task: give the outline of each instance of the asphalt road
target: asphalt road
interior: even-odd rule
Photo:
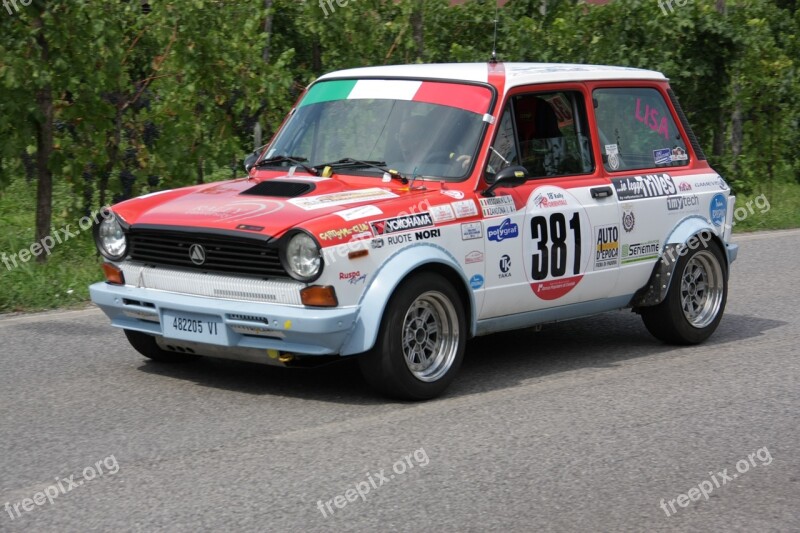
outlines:
[[[390,403],[371,394],[352,363],[315,371],[293,371],[211,359],[180,367],[151,363],[134,352],[97,309],[0,318],[0,507],[0,531],[489,531],[631,531],[680,530],[800,531],[800,363],[798,359],[800,230],[740,236],[740,257],[733,267],[727,311],[718,332],[704,345],[681,349],[660,344],[650,337],[636,314],[617,312],[529,331],[494,335],[472,341],[460,376],[443,398],[422,404]]]

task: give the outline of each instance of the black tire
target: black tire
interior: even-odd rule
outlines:
[[[392,296],[384,312],[375,347],[359,358],[360,369],[368,383],[381,393],[393,398],[416,401],[431,399],[441,394],[452,382],[461,365],[465,349],[467,332],[462,301],[451,283],[439,274],[426,272],[411,277],[403,282]],[[404,347],[404,335],[409,345]],[[433,345],[429,356],[427,350]]]
[[[133,348],[141,354],[148,358],[158,362],[175,363],[189,362],[197,359],[198,355],[176,353],[163,350],[157,344],[154,336],[141,332],[129,330],[124,330],[125,335]]]
[[[648,331],[657,338],[667,343],[685,345],[697,344],[706,340],[717,328],[722,318],[727,299],[727,278],[726,263],[722,251],[717,243],[695,240],[698,245],[695,249],[689,248],[687,253],[677,261],[669,289],[664,301],[656,306],[640,308],[641,316]]]

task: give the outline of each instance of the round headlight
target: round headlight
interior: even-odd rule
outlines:
[[[300,281],[309,282],[318,277],[321,272],[322,266],[322,260],[320,248],[316,241],[309,235],[302,232],[298,232],[289,239],[285,249],[285,266],[289,274],[294,278]]]
[[[96,244],[101,254],[112,261],[118,261],[124,258],[127,253],[127,238],[121,225],[116,216],[112,215],[101,221],[97,227],[96,234]]]

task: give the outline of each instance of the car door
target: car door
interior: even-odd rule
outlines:
[[[711,199],[704,200],[703,194],[692,190],[690,152],[668,104],[664,93],[658,84],[651,85],[604,82],[594,87],[592,92],[597,136],[601,150],[602,168],[613,186],[620,205],[621,216],[620,281],[615,290],[615,296],[632,295],[648,281],[654,265],[663,251],[664,240],[672,229],[684,218],[701,215],[703,206]]]
[[[494,143],[495,152],[486,170],[490,173],[508,164],[521,164],[532,176],[524,185],[511,189],[502,189],[496,197],[480,200],[496,218],[485,221],[487,228],[486,294],[481,316],[487,318],[539,310],[603,298],[612,293],[617,281],[619,261],[619,210],[610,182],[595,163],[585,88],[578,84],[512,90],[507,98]],[[502,211],[512,198],[519,209]]]

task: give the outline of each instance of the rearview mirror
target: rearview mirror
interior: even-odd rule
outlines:
[[[494,190],[500,187],[516,187],[526,183],[530,176],[526,168],[522,166],[510,166],[500,170],[495,176],[490,186],[481,194],[486,197],[494,197]]]

